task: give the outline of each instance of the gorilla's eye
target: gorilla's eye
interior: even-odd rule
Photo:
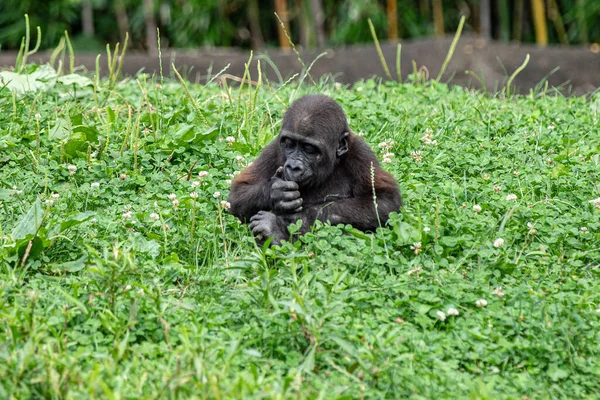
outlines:
[[[308,154],[314,154],[318,153],[318,149],[314,146],[309,144],[305,144],[303,147],[304,152]]]
[[[294,142],[289,138],[284,138],[281,142],[281,146],[285,147],[286,148],[293,148],[294,146]]]

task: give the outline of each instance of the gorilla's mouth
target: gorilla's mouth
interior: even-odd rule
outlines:
[[[287,181],[291,181],[295,182],[301,187],[307,186],[311,179],[310,175],[303,172],[293,173],[295,172],[289,173],[286,171],[284,171],[284,179]]]

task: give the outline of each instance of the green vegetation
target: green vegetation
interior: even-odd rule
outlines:
[[[125,33],[129,32],[133,48],[154,51],[156,27],[160,28],[164,47],[191,48],[202,46],[232,46],[248,48],[287,47],[288,41],[278,30],[279,24],[274,15],[276,11],[285,22],[292,41],[305,48],[332,46],[372,42],[367,20],[371,19],[379,38],[393,40],[438,35],[455,31],[462,14],[467,18],[465,31],[505,42],[553,43],[562,45],[596,43],[600,42],[600,3],[596,0],[497,0],[407,0],[276,0],[268,1],[246,0],[1,0],[0,5],[0,48],[18,50],[21,43],[23,15],[29,14],[33,27],[40,26],[44,34],[41,45],[42,50],[57,47],[65,29],[71,33],[74,49],[85,51],[102,51],[105,42],[124,41]],[[593,51],[598,51],[598,46],[594,44]]]
[[[51,67],[27,65],[22,74],[2,73],[12,81],[0,88],[0,398],[8,398],[438,398],[593,398],[600,390],[600,135],[598,131],[600,100],[534,93],[523,96],[489,95],[433,82],[424,84],[366,81],[347,88],[326,80],[313,85],[264,83],[256,71],[248,71],[255,85],[230,86],[219,77],[207,86],[184,85],[174,76],[98,80],[76,75],[58,75]],[[306,93],[327,93],[342,104],[356,133],[364,136],[399,181],[407,206],[377,233],[363,233],[346,226],[320,225],[297,241],[272,249],[257,248],[247,228],[226,212],[229,181],[276,135],[283,111],[295,99]]]

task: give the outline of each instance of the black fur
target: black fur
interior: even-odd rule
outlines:
[[[247,222],[259,241],[272,236],[274,245],[283,240],[289,240],[288,225],[302,219],[302,232],[306,232],[316,219],[334,224],[351,224],[360,230],[375,230],[379,225],[373,200],[373,183],[375,188],[379,218],[382,225],[387,221],[389,213],[400,210],[402,199],[395,179],[381,168],[375,155],[363,139],[353,134],[348,127],[345,114],[339,104],[327,96],[316,95],[303,97],[292,104],[285,113],[279,136],[262,151],[258,158],[233,181],[229,198],[232,214]],[[309,147],[314,145],[320,153],[316,158]],[[293,138],[282,144],[281,139],[289,136]],[[374,180],[370,175],[374,167]]]

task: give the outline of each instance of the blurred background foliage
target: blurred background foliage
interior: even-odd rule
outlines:
[[[42,49],[54,48],[65,30],[70,33],[75,49],[97,51],[104,48],[104,44],[122,41],[126,31],[131,35],[130,47],[156,52],[156,28],[160,29],[162,47],[186,48],[232,46],[247,48],[278,47],[290,47],[281,25],[273,13],[277,12],[296,45],[308,48],[372,42],[367,19],[372,21],[380,38],[392,40],[444,34],[455,30],[461,15],[467,16],[466,31],[474,32],[484,37],[505,41],[571,44],[581,44],[600,41],[600,0],[310,0],[20,0],[0,0],[0,44],[2,49],[18,49],[25,29],[24,14],[29,14],[32,28],[40,26],[42,30]]]

